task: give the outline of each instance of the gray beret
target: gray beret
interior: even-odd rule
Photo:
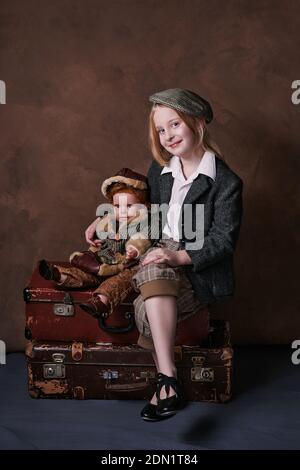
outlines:
[[[179,111],[195,116],[195,117],[204,118],[207,123],[211,122],[213,118],[213,112],[210,104],[204,99],[200,96],[193,92],[186,89],[175,88],[173,89],[168,89],[154,94],[149,97],[149,99],[151,102],[167,106]]]

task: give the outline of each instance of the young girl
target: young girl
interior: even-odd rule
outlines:
[[[162,230],[159,246],[149,248],[140,261],[140,268],[133,277],[134,286],[140,293],[134,302],[136,323],[140,333],[139,345],[151,349],[158,373],[158,381],[156,393],[141,411],[142,418],[147,421],[157,421],[173,415],[185,404],[182,388],[177,379],[177,372],[174,360],[174,345],[177,322],[197,311],[199,305],[207,305],[230,298],[234,291],[233,254],[238,238],[242,214],[242,181],[221,158],[219,149],[210,138],[206,126],[214,118],[210,104],[200,96],[188,90],[178,88],[161,91],[149,97],[153,104],[149,119],[149,138],[151,150],[154,158],[148,172],[148,183],[150,191],[150,203],[155,204],[169,204],[166,221]],[[204,205],[204,226],[202,244],[191,242],[187,228],[188,222],[192,222],[192,228],[198,238],[202,235],[197,217],[197,209],[198,205]],[[190,221],[185,215],[185,205],[190,205],[192,211]],[[94,223],[86,231],[88,241],[94,232]]]

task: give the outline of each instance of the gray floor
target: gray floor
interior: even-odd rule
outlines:
[[[144,423],[138,415],[144,402],[134,401],[112,401],[34,400],[28,396],[27,389],[24,354],[8,354],[6,365],[0,365],[0,449],[155,449],[186,450],[203,449],[300,449],[300,366],[291,365],[291,349],[287,347],[235,347],[234,399],[230,403],[224,404],[192,403],[171,419],[156,423]]]

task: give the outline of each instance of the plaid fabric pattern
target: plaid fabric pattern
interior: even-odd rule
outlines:
[[[157,280],[179,280],[180,276],[179,271],[183,268],[179,267],[171,267],[165,263],[153,264],[149,264],[145,266],[141,266],[141,263],[147,255],[149,253],[154,250],[158,248],[165,248],[173,251],[177,251],[180,247],[180,243],[171,239],[161,239],[151,247],[141,256],[140,261],[140,267],[139,271],[135,274],[132,280],[134,289],[139,293],[139,287],[145,283],[150,281]]]
[[[179,288],[177,300],[177,321],[179,322],[196,313],[200,308],[205,306],[206,304],[200,301],[196,295],[189,280],[185,274],[183,266],[172,267],[164,263],[158,264],[151,264],[141,267],[138,272],[134,275],[132,280],[135,290],[139,293],[139,287],[145,283],[150,281],[163,279],[179,281]],[[151,339],[151,332],[146,312],[145,302],[140,294],[134,301],[135,319],[136,325],[141,335]],[[159,247],[177,251],[180,247],[180,243],[171,239],[160,239],[156,246],[149,248],[145,254],[141,258],[141,262],[149,252]]]

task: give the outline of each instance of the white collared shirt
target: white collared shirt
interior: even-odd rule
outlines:
[[[171,196],[169,203],[169,207],[167,215],[167,220],[163,229],[163,233],[176,241],[180,241],[178,224],[182,205],[186,195],[190,188],[195,178],[201,173],[208,176],[214,180],[216,177],[216,169],[215,154],[206,150],[196,170],[186,180],[182,172],[180,158],[175,155],[172,156],[167,166],[165,166],[161,172],[161,174],[171,172],[174,179]]]

